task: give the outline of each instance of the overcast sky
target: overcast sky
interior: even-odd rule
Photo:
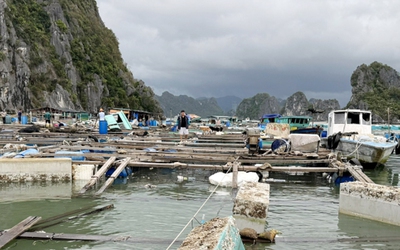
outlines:
[[[122,55],[136,79],[141,79],[159,95],[166,90],[175,95],[188,95],[194,97],[218,97],[233,95],[243,98],[251,97],[258,93],[267,93],[279,98],[285,98],[300,90],[309,98],[328,99],[338,99],[342,107],[346,105],[351,95],[350,77],[357,66],[378,61],[400,70],[400,1],[348,0],[208,0],[97,0],[100,14],[107,27],[113,30],[119,41]]]

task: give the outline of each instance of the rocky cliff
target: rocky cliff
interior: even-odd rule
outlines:
[[[271,96],[267,93],[260,93],[250,98],[243,99],[239,105],[236,111],[236,115],[240,118],[260,119],[260,117],[264,114],[281,113],[281,107],[279,101],[273,96]]]
[[[140,80],[135,79],[122,60],[116,37],[111,30],[107,29],[100,18],[95,0],[0,0],[0,96],[0,109],[6,109],[11,111],[21,108],[25,110],[47,106],[95,112],[101,107],[119,107],[148,110],[154,112],[163,112],[155,99],[153,91]]]
[[[369,65],[363,64],[357,67],[357,68],[353,73],[351,77],[352,95],[350,100],[346,107],[347,108],[354,108],[367,109],[372,111],[374,115],[374,122],[387,122],[388,112],[389,111],[390,123],[394,122],[398,123],[400,116],[400,102],[398,101],[400,98],[400,77],[398,72],[389,66],[378,62],[374,62]]]
[[[312,116],[314,121],[327,121],[328,113],[332,110],[341,108],[337,100],[328,100],[312,99],[309,101],[303,92],[297,92],[288,97],[285,102],[281,101],[274,97],[266,93],[258,94],[251,98],[245,99],[240,103],[236,112],[239,118],[259,119],[264,114],[278,113],[285,116],[291,116],[295,115],[304,116]],[[313,113],[309,110],[322,111],[322,113]]]
[[[312,116],[314,121],[327,121],[328,119],[328,115],[332,110],[336,110],[341,109],[339,102],[335,99],[321,100],[323,99],[315,99],[313,98],[309,100],[309,109],[313,109],[318,112],[308,114],[308,115]],[[320,110],[321,113],[319,113]]]

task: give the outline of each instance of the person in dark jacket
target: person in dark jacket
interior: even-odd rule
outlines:
[[[188,130],[189,126],[189,121],[187,116],[186,115],[184,110],[182,110],[180,115],[178,118],[177,125],[178,123],[178,128],[180,136],[180,141],[183,142],[183,138],[184,136],[186,141],[187,140],[189,132]]]
[[[21,124],[22,118],[22,110],[20,109],[17,114],[18,116],[18,123]]]

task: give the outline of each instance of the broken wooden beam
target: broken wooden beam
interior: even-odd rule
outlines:
[[[124,159],[124,162],[123,162],[117,167],[113,173],[108,179],[104,185],[95,193],[95,195],[99,195],[104,192],[105,189],[110,186],[113,182],[128,164],[130,162],[131,158],[132,157],[128,157]]]
[[[104,211],[110,209],[114,208],[114,205],[112,204],[110,205],[108,205],[95,209],[92,210],[72,217],[66,218],[56,221],[56,220],[48,224],[39,226],[40,227],[34,227],[34,230],[42,230],[49,227],[59,224],[63,222],[72,220],[86,216],[92,214]]]
[[[98,181],[98,179],[102,177],[111,166],[114,162],[116,159],[116,157],[112,156],[106,162],[96,173],[96,174],[92,176],[90,181],[79,191],[79,194],[83,194],[84,193],[92,186]]]
[[[161,239],[153,238],[149,239],[143,238],[139,238],[135,239],[130,236],[94,235],[79,234],[57,233],[52,233],[30,232],[25,232],[17,237],[21,239],[46,240],[64,240],[69,241],[73,240],[88,241],[100,241],[104,242],[108,241],[117,242],[140,243],[152,243],[152,244],[156,243],[166,245],[172,240],[168,239]],[[176,243],[182,243],[179,239]]]
[[[0,249],[10,242],[11,241],[16,238],[23,233],[28,229],[31,227],[41,219],[41,217],[33,216],[29,216],[24,220],[19,223],[10,229],[4,232],[0,235]]]

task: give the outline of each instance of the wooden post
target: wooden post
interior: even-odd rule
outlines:
[[[0,236],[0,248],[4,247],[5,245],[23,233],[41,219],[41,217],[31,216],[29,216],[29,217],[19,223],[1,235]]]
[[[237,178],[238,180],[238,162],[234,162],[233,164],[233,168],[232,183],[232,187],[233,189],[237,189],[238,187]]]

